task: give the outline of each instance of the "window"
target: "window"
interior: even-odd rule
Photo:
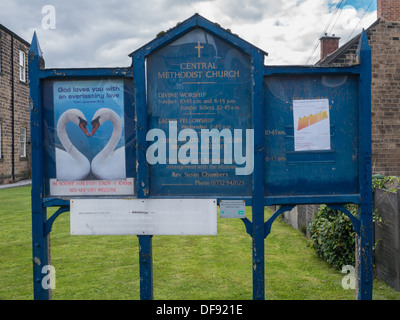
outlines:
[[[20,127],[20,157],[22,158],[26,158],[26,128],[22,127],[21,129]]]
[[[20,50],[19,53],[19,65],[20,77],[20,81],[26,82],[26,69],[25,56],[25,52]]]

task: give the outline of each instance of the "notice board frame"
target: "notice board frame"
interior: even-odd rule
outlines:
[[[45,63],[36,33],[34,33],[30,48],[28,59],[29,67],[30,106],[31,128],[31,156],[32,178],[31,204],[32,212],[32,241],[33,263],[33,291],[35,300],[48,300],[52,298],[52,291],[51,287],[43,287],[42,282],[48,274],[42,272],[42,267],[51,264],[50,235],[54,221],[64,212],[69,212],[70,208],[70,202],[68,197],[56,196],[47,195],[48,181],[45,181],[45,122],[43,89],[45,81],[84,80],[125,79],[131,79],[133,75],[131,67],[121,68],[93,68],[49,69],[45,69]],[[59,207],[51,217],[47,217],[47,209],[53,207]]]
[[[41,266],[50,264],[49,236],[53,222],[61,213],[69,211],[69,201],[59,197],[51,198],[44,197],[43,113],[42,80],[47,79],[54,79],[110,77],[124,77],[133,78],[135,95],[137,154],[138,169],[137,174],[137,198],[149,198],[149,169],[146,160],[146,152],[148,145],[146,140],[147,126],[146,75],[146,57],[167,44],[196,28],[200,28],[234,46],[251,57],[252,83],[252,123],[254,131],[254,166],[251,197],[221,197],[216,194],[216,199],[244,199],[253,212],[252,221],[247,218],[242,219],[247,232],[252,237],[253,271],[253,299],[262,301],[265,297],[265,239],[270,233],[272,224],[279,215],[299,204],[318,204],[323,203],[348,215],[358,236],[357,255],[357,283],[356,298],[361,299],[372,299],[372,194],[371,169],[371,53],[365,32],[363,32],[357,54],[359,63],[353,66],[339,68],[308,66],[263,66],[266,53],[199,15],[195,15],[156,39],[132,53],[132,66],[127,68],[65,69],[45,69],[43,56],[35,33],[29,55],[29,64],[31,111],[32,183],[32,237],[33,259],[34,299],[51,299],[51,289],[45,289],[40,285],[45,275],[41,273]],[[264,138],[264,78],[272,76],[280,76],[285,77],[289,75],[350,75],[358,77],[359,93],[359,193],[350,194],[284,197],[269,197],[264,195],[264,161],[265,157]],[[139,236],[140,258],[140,299],[145,300],[153,299],[152,236]],[[264,206],[279,205],[279,209],[265,222],[264,217]],[[354,216],[343,207],[347,202],[359,205],[359,217]],[[59,207],[55,214],[47,220],[47,207]]]
[[[137,115],[137,138],[138,146],[137,150],[138,168],[138,198],[145,198],[150,196],[149,169],[146,159],[146,151],[148,147],[146,136],[148,131],[147,122],[146,71],[146,58],[157,50],[193,30],[199,28],[214,36],[219,38],[250,56],[252,84],[251,92],[252,116],[252,122],[254,133],[254,167],[252,183],[252,197],[223,197],[231,199],[245,199],[247,205],[252,205],[253,228],[249,228],[252,223],[248,219],[244,219],[246,227],[253,239],[253,299],[264,299],[264,275],[265,271],[264,264],[264,209],[263,164],[264,158],[262,134],[263,130],[263,124],[262,117],[255,116],[262,114],[263,102],[263,73],[264,58],[267,53],[245,41],[197,14],[190,18],[160,37],[131,53],[133,67],[135,87],[135,104]],[[147,277],[141,277],[141,299],[152,299],[152,280]],[[141,236],[141,247],[148,248],[146,256],[151,256],[151,236]],[[152,267],[149,262],[143,270],[143,274],[152,274]],[[221,199],[217,194],[214,198]]]

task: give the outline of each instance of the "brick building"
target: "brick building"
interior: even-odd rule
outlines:
[[[26,179],[30,177],[30,147],[29,145],[30,137],[29,92],[28,73],[28,59],[29,43],[2,25],[0,23],[0,184]]]
[[[373,173],[388,175],[400,175],[400,0],[377,0],[378,18],[366,31],[372,52],[372,151],[372,167]],[[323,66],[342,66],[357,63],[355,59],[360,36],[358,35],[339,48],[330,46],[329,51],[324,52],[325,56],[321,55],[321,59],[317,64]],[[324,41],[333,41],[327,36],[321,38],[321,54],[322,47],[327,48]]]

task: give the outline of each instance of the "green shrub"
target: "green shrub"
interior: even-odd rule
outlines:
[[[393,192],[396,192],[398,188],[400,181],[400,177],[394,176],[373,175],[372,178],[372,185],[373,189],[378,188],[386,190]]]
[[[345,265],[355,265],[355,234],[352,223],[348,217],[343,213],[339,211],[330,209],[327,205],[321,205],[319,210],[315,215],[314,220],[309,224],[310,236],[312,241],[312,245],[315,250],[317,255],[339,270]],[[357,216],[357,206],[353,205],[344,205],[353,215]]]

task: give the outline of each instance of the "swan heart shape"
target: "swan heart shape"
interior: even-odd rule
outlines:
[[[91,122],[92,130],[89,135],[86,126],[88,122],[82,112],[77,109],[70,109],[64,112],[60,117],[57,123],[57,134],[61,143],[65,150],[56,148],[56,168],[57,180],[67,180],[69,181],[85,179],[91,172],[97,179],[106,180],[122,180],[126,178],[125,161],[125,146],[115,149],[122,135],[122,125],[121,120],[115,111],[107,108],[101,108],[95,112]],[[92,137],[101,125],[107,121],[112,121],[113,129],[110,139],[101,151],[89,162],[88,158],[79,151],[71,142],[66,131],[66,126],[68,122],[73,122],[80,128],[87,137]]]

